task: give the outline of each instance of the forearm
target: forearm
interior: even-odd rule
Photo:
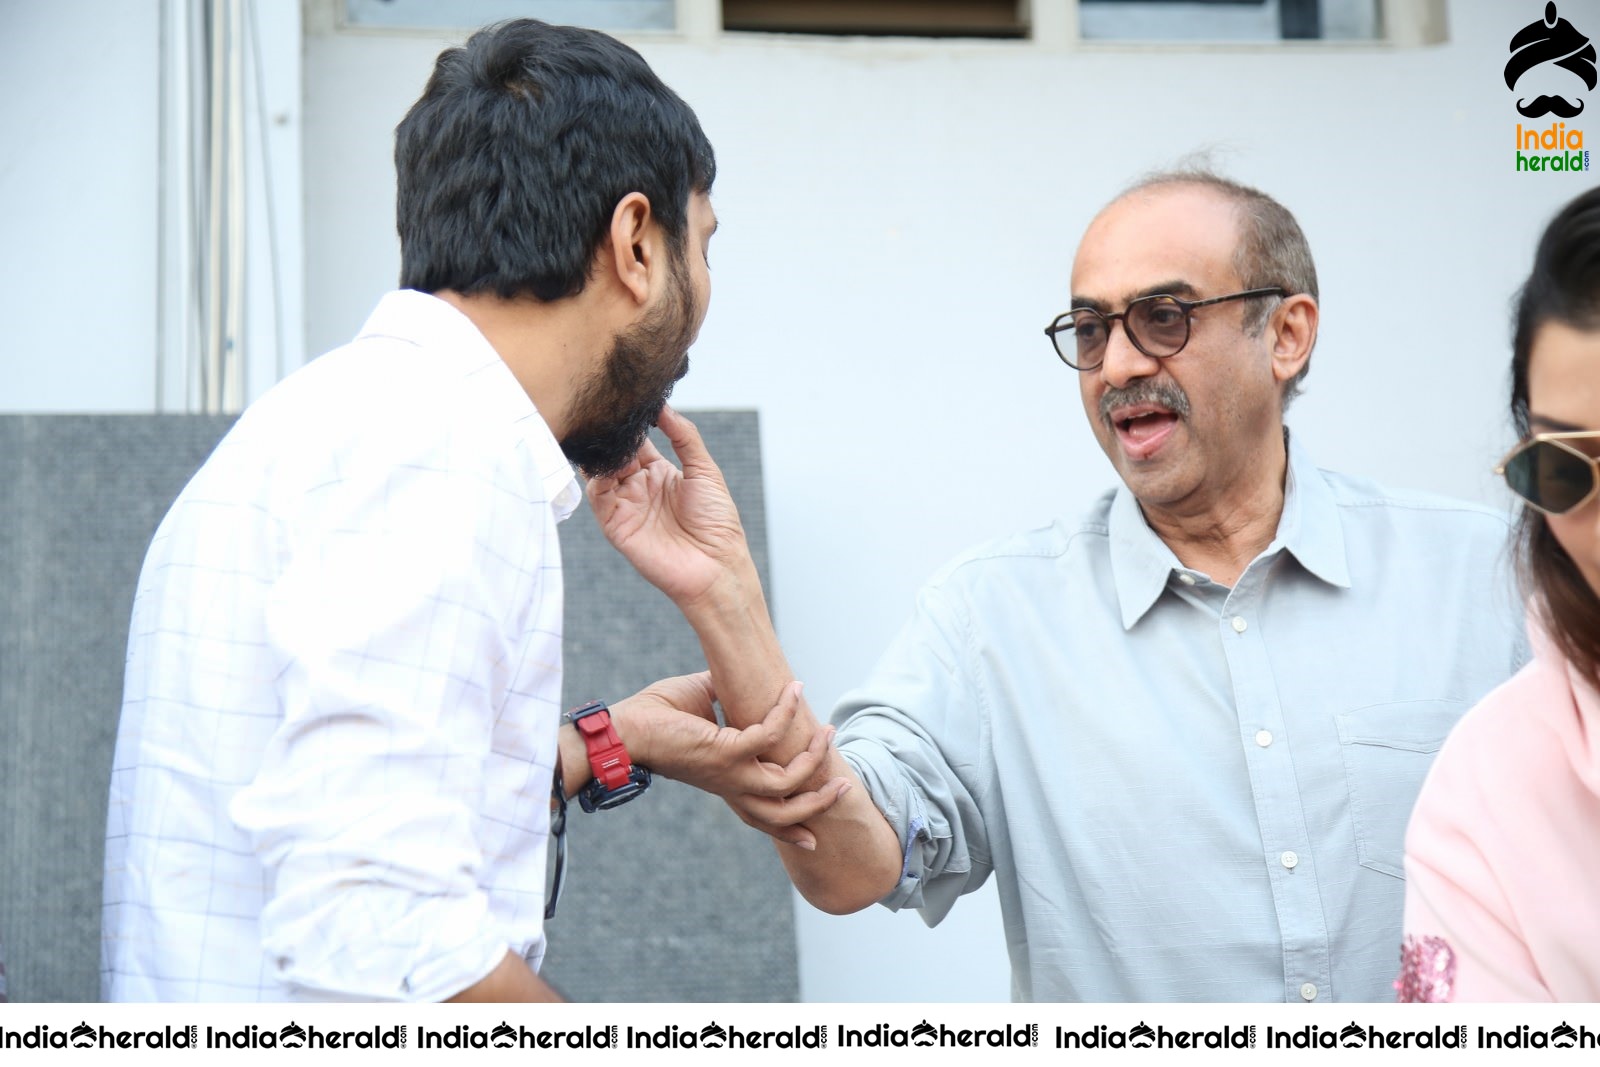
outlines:
[[[797,890],[816,908],[832,914],[850,914],[872,905],[889,893],[900,880],[902,865],[901,845],[894,830],[846,760],[836,750],[830,749],[828,760],[819,776],[828,779],[843,777],[850,784],[847,792],[829,809],[804,823],[816,838],[814,851],[778,845],[778,855]]]
[[[898,881],[899,847],[894,834],[860,785],[844,793],[855,776],[837,755],[826,750],[828,735],[793,684],[794,674],[778,642],[763,592],[727,487],[692,423],[664,407],[658,423],[684,466],[681,473],[647,441],[633,463],[616,477],[596,479],[588,486],[595,513],[607,537],[651,583],[672,598],[698,636],[728,732],[756,738],[759,747],[734,746],[758,764],[755,781],[782,781],[782,791],[741,789],[738,778],[704,771],[705,761],[691,757],[678,764],[678,776],[724,797],[747,822],[790,844],[779,846],[796,882],[819,907],[842,911],[856,910],[886,893]]]
[[[815,838],[815,850],[779,846],[778,853],[796,887],[815,907],[838,915],[857,911],[881,899],[899,882],[902,849],[894,831],[844,758],[833,749],[803,789],[822,790],[840,778],[849,783],[848,791],[830,809],[804,822]],[[762,720],[794,675],[779,643],[752,563],[736,569],[706,597],[684,609],[700,640],[726,720],[737,727]],[[804,749],[822,726],[801,694],[799,709],[786,735],[764,758],[784,763]]]
[[[526,965],[525,961],[509,950],[502,960],[489,975],[449,998],[447,1002],[468,1003],[513,1002],[560,1002],[565,999]]]
[[[778,853],[797,889],[817,908],[838,915],[861,910],[885,896],[898,881],[900,870],[899,846],[893,831],[845,762],[834,751],[817,776],[826,783],[843,776],[854,785],[829,811],[810,819],[805,825],[815,837],[815,851],[779,844]],[[569,800],[593,777],[583,742],[571,726],[563,726],[560,735],[563,788]],[[632,752],[638,747],[640,762],[647,762],[648,734],[638,722],[631,727],[625,713],[616,717],[619,734]],[[522,999],[485,996],[478,999]]]
[[[734,727],[744,727],[763,719],[795,676],[779,643],[753,562],[746,558],[700,599],[680,606],[699,639],[726,722]],[[820,725],[802,694],[800,707],[785,737],[767,753],[767,759],[783,764],[807,746]],[[811,786],[827,779],[817,778]]]

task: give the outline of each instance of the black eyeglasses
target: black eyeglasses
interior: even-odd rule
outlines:
[[[1165,294],[1147,296],[1131,301],[1121,313],[1105,314],[1088,307],[1075,308],[1058,316],[1044,331],[1051,339],[1059,358],[1070,367],[1082,371],[1094,370],[1103,363],[1112,323],[1121,319],[1128,338],[1138,351],[1153,358],[1168,358],[1180,352],[1190,338],[1192,312],[1197,308],[1229,301],[1267,296],[1283,297],[1290,294],[1280,286],[1249,290],[1194,302]]]
[[[547,859],[547,886],[544,919],[553,919],[564,885],[567,849],[566,834],[567,800],[560,768],[560,756],[557,752],[550,802],[550,826],[546,843]]]
[[[1591,500],[1600,489],[1600,459],[1586,454],[1569,441],[1600,439],[1600,430],[1535,435],[1518,444],[1495,469],[1495,473],[1503,476],[1512,491],[1534,508],[1549,515],[1561,515],[1574,510]]]

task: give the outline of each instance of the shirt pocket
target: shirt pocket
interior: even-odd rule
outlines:
[[[1342,757],[1344,762],[1358,863],[1370,869],[1403,879],[1404,836],[1411,811],[1429,766],[1447,734],[1470,706],[1460,700],[1415,700],[1371,705],[1339,713],[1336,718]]]

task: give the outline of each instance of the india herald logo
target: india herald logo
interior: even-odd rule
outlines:
[[[1509,47],[1511,56],[1504,70],[1506,86],[1513,91],[1524,75],[1548,65],[1564,70],[1580,79],[1588,90],[1594,90],[1600,78],[1596,65],[1597,57],[1593,42],[1568,20],[1559,16],[1554,0],[1545,5],[1543,18],[1524,27],[1512,37]],[[1553,93],[1540,93],[1531,100],[1518,98],[1516,109],[1523,117],[1534,118],[1553,113],[1561,118],[1573,118],[1584,110],[1584,101]]]

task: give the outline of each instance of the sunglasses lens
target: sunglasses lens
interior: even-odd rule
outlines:
[[[1557,514],[1570,510],[1585,498],[1595,487],[1593,465],[1585,459],[1551,442],[1534,441],[1513,455],[1505,464],[1505,478],[1510,488],[1528,502],[1545,511]]]

